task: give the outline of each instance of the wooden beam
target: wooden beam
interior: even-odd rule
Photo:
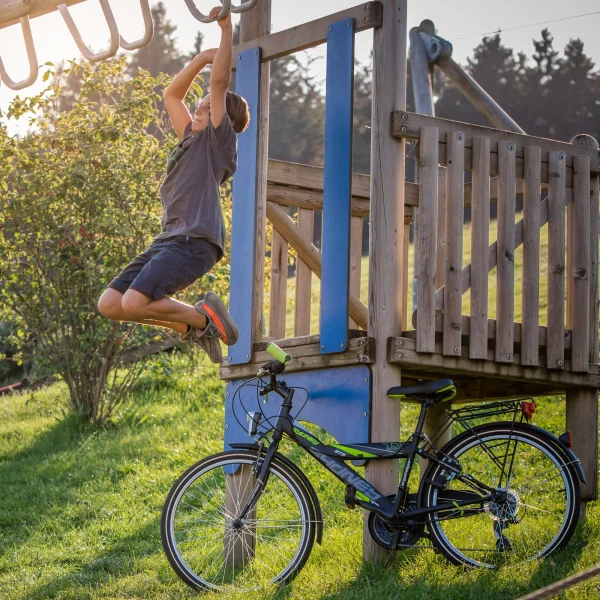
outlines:
[[[278,345],[285,349],[288,354],[292,356],[292,360],[286,367],[286,373],[296,372],[317,369],[325,369],[333,367],[372,363],[374,359],[374,340],[367,337],[351,338],[348,342],[348,349],[342,353],[324,355],[320,353],[319,336],[309,336],[305,338],[300,338],[300,342],[293,345],[285,344],[287,340],[277,341]],[[253,361],[249,363],[229,366],[224,358],[220,371],[220,378],[226,380],[254,377],[261,365],[272,359],[271,355],[255,346],[253,356]]]
[[[287,242],[297,251],[298,255],[317,276],[321,279],[321,272],[322,264],[320,252],[315,247],[309,239],[300,231],[298,227],[286,213],[278,206],[271,202],[267,202],[267,217]],[[367,308],[355,294],[350,294],[350,315],[363,329],[367,329]]]
[[[414,339],[403,337],[393,337],[388,339],[388,361],[404,367],[417,368],[421,371],[430,371],[452,377],[456,374],[469,376],[506,379],[567,387],[575,387],[593,389],[600,389],[600,366],[596,364],[591,365],[587,373],[574,373],[570,371],[571,364],[566,360],[565,370],[561,371],[545,369],[545,359],[540,358],[539,367],[529,367],[518,364],[521,356],[516,355],[513,363],[499,363],[494,360],[494,350],[488,350],[487,361],[476,361],[468,359],[468,346],[461,347],[461,357],[450,357],[442,355],[442,344],[437,342],[434,354],[423,355],[416,352],[416,343]]]
[[[431,126],[438,127],[441,141],[445,135],[451,132],[460,131],[465,134],[465,147],[472,149],[472,138],[476,136],[485,136],[491,138],[491,154],[498,154],[498,142],[511,142],[516,144],[516,156],[520,161],[520,173],[517,168],[517,176],[523,178],[523,148],[528,145],[539,146],[542,152],[542,162],[547,166],[542,168],[542,181],[548,182],[547,175],[548,153],[552,151],[561,151],[567,154],[567,167],[572,168],[574,155],[590,157],[591,173],[600,174],[600,153],[593,148],[578,146],[568,143],[480,126],[401,111],[395,111],[392,115],[391,133],[394,137],[408,139],[419,139],[421,127]],[[492,161],[492,174],[498,174],[494,169],[494,161]],[[466,160],[466,169],[471,162]]]
[[[327,28],[332,23],[343,20],[355,19],[355,31],[358,32],[379,27],[382,21],[382,3],[375,1],[361,4],[349,9],[328,15],[328,16],[293,27],[250,42],[242,43],[233,48],[232,63],[231,68],[235,70],[237,63],[237,56],[243,51],[256,46],[260,46],[262,50],[261,60],[266,62],[323,44],[327,41]]]
[[[0,22],[0,29],[19,23],[21,17],[28,15],[30,19],[45,15],[53,11],[57,10],[57,5],[63,3],[69,6],[81,3],[86,0],[38,0],[32,3],[31,1],[11,2],[10,12],[6,12],[8,7],[3,7],[2,19],[6,19]]]
[[[294,163],[269,159],[267,179],[274,202],[282,205],[299,206],[316,210],[322,210],[322,195],[324,183],[324,168]],[[370,185],[370,176],[354,173],[352,177],[352,216],[369,216]],[[410,214],[410,207],[418,207],[419,199],[419,188],[418,184],[406,182],[405,187],[406,200],[405,204],[408,208],[404,211],[406,215]],[[302,204],[291,204],[296,195]],[[303,191],[296,194],[296,188]],[[309,191],[322,193],[309,193]]]

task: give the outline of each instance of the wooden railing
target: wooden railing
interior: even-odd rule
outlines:
[[[394,113],[393,135],[419,140],[419,230],[416,242],[418,290],[416,312],[413,318],[416,353],[468,358],[472,360],[593,374],[598,382],[598,209],[600,157],[596,149],[407,113]],[[540,230],[547,222],[548,226],[548,254],[546,327],[540,326]],[[464,205],[471,203],[471,263],[463,268]],[[488,273],[496,268],[496,320],[487,318],[490,306]],[[522,245],[523,249],[522,290],[515,289],[515,250]],[[490,245],[490,202],[497,203],[497,240]],[[516,222],[515,201],[518,193],[523,193],[523,218]],[[462,315],[463,295],[470,290],[470,314]],[[515,302],[520,295],[522,323],[515,323]]]

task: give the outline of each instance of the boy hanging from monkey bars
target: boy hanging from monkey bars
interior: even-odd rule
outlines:
[[[224,255],[225,229],[218,188],[235,173],[237,166],[237,134],[242,132],[248,127],[249,115],[247,102],[240,96],[227,90],[231,80],[232,40],[232,23],[230,15],[218,22],[221,29],[220,48],[206,50],[197,55],[173,80],[164,92],[165,105],[180,142],[169,158],[165,177],[160,192],[163,210],[162,229],[148,249],[138,256],[112,281],[99,299],[98,308],[102,315],[115,321],[128,321],[168,328],[180,333],[180,339],[196,344],[205,349],[212,362],[219,363],[222,358],[220,340],[231,346],[237,341],[238,331],[223,302],[214,292],[207,292],[194,307],[169,296],[186,288],[207,273]],[[206,65],[212,63],[210,90],[191,115],[183,101],[196,76]],[[216,17],[221,8],[216,6],[210,13],[212,19]]]

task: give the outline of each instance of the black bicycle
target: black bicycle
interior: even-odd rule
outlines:
[[[305,565],[315,540],[322,542],[323,518],[317,494],[300,468],[277,451],[284,435],[307,452],[346,485],[345,501],[349,508],[361,507],[369,511],[368,526],[372,538],[385,549],[400,550],[413,547],[424,537],[453,564],[489,568],[541,558],[565,546],[575,530],[580,508],[579,480],[586,482],[580,463],[570,448],[570,434],[558,437],[527,422],[536,405],[530,400],[503,401],[451,410],[435,436],[429,440],[422,432],[427,409],[453,398],[457,389],[449,379],[389,389],[389,397],[414,399],[422,405],[415,431],[405,442],[324,445],[291,415],[295,390],[277,378],[291,358],[273,343],[267,348],[275,359],[260,368],[257,378],[244,385],[255,385],[260,397],[273,392],[282,398],[278,416],[267,423],[258,411],[249,414],[249,431],[258,444],[230,444],[235,449],[207,457],[186,470],[171,489],[163,510],[161,525],[163,547],[172,566],[185,583],[198,590],[249,590],[290,581]],[[348,460],[405,459],[396,495],[386,496],[346,464]],[[429,461],[416,492],[410,493],[408,481],[416,456]],[[450,426],[456,436],[439,450],[436,443]]]

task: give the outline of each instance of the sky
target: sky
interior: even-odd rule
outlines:
[[[523,51],[530,56],[533,52],[532,38],[539,39],[541,30],[547,25],[555,39],[555,48],[562,50],[569,40],[578,37],[583,40],[586,52],[600,69],[600,3],[596,0],[500,0],[408,0],[408,28],[418,25],[425,18],[433,20],[440,35],[453,43],[455,60],[464,63],[484,34],[502,29],[503,43],[517,52]],[[30,20],[40,66],[49,61],[54,63],[79,57],[80,54],[59,12],[55,12]],[[272,32],[279,31],[361,4],[355,0],[305,0],[298,2],[287,0],[272,0]],[[177,42],[180,49],[187,53],[192,47],[197,30],[201,30],[205,36],[205,47],[219,46],[219,27],[215,24],[201,24],[192,17],[183,0],[164,0],[169,20],[177,27]],[[85,42],[96,51],[106,47],[108,28],[98,0],[88,0],[69,8]],[[0,29],[0,55],[12,80],[22,80],[28,76],[29,70],[20,25]],[[140,38],[144,32],[139,0],[110,0],[121,33],[128,42]],[[17,93],[23,96],[37,94],[44,86],[40,78],[36,84],[19,92],[13,92],[4,85],[0,85],[0,110],[5,110]],[[372,31],[358,34],[356,40],[356,54],[358,61],[367,62],[372,45]],[[215,0],[196,0],[197,7],[206,14],[214,4]],[[317,75],[323,76],[325,61],[317,61]],[[14,123],[9,123],[9,131],[18,131],[22,128]],[[324,55],[324,50],[310,50],[311,56]],[[0,0],[0,22],[2,7],[8,0]],[[234,14],[234,23],[239,18]]]

